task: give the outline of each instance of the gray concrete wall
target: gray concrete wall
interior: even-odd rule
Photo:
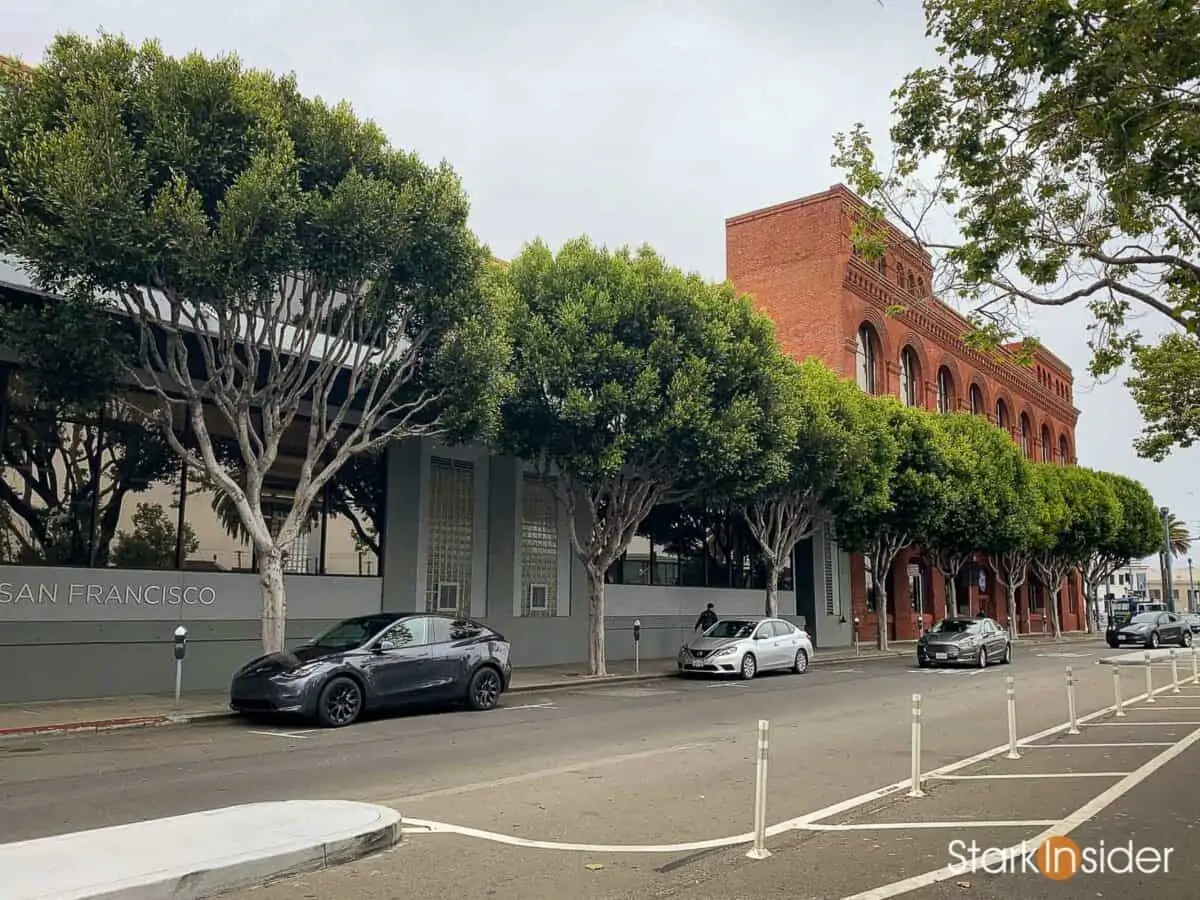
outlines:
[[[98,569],[0,566],[0,702],[34,701],[173,691],[174,677],[172,633],[180,623],[190,630],[184,677],[186,690],[227,689],[232,672],[259,653],[261,597],[258,580],[254,575]],[[341,618],[378,611],[382,581],[378,578],[287,576],[289,645],[307,640]]]

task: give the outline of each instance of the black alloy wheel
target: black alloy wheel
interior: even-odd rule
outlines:
[[[1160,637],[1158,631],[1153,631],[1149,639],[1148,646],[1152,649],[1158,648],[1160,643]]]
[[[318,719],[325,727],[338,728],[347,726],[359,719],[363,706],[363,696],[362,689],[353,679],[346,677],[335,677],[321,691],[318,703]]]
[[[468,692],[468,703],[471,708],[478,711],[485,711],[495,708],[498,704],[501,692],[501,680],[499,674],[489,666],[485,666],[477,670],[471,680]]]

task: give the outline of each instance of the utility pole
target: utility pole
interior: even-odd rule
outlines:
[[[1187,557],[1189,581],[1188,612],[1196,612],[1195,591],[1193,573],[1193,568],[1192,557]]]
[[[1172,580],[1172,555],[1169,521],[1170,509],[1164,506],[1160,510],[1162,520],[1164,541],[1163,550],[1163,586],[1165,601],[1169,612],[1175,613],[1174,591]]]

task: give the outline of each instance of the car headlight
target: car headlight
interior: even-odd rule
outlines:
[[[287,672],[281,672],[276,677],[287,679],[293,679],[303,677],[310,674],[318,669],[320,665],[319,661],[302,665],[297,668]]]
[[[736,652],[737,648],[735,647],[726,647],[715,652],[712,656],[727,656],[732,654]]]

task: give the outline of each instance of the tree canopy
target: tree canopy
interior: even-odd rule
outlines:
[[[1200,196],[1194,174],[1200,166],[1200,113],[1195,86],[1200,75],[1200,10],[1192,0],[1135,0],[1121,4],[1090,0],[924,0],[927,34],[936,41],[940,63],[910,72],[894,92],[893,161],[882,167],[862,126],[838,137],[835,161],[878,213],[887,213],[935,256],[938,294],[971,303],[978,335],[1003,340],[1022,328],[1018,314],[1025,302],[1044,305],[1088,304],[1093,316],[1090,334],[1095,374],[1113,373],[1145,339],[1131,324],[1140,310],[1155,310],[1195,338],[1200,328]],[[958,235],[934,234],[942,211],[953,217]]]
[[[1094,596],[1119,568],[1151,555],[1162,548],[1163,531],[1160,513],[1154,499],[1142,484],[1128,477],[1099,471],[1095,476],[1106,483],[1120,509],[1118,524],[1106,537],[1093,545],[1080,567],[1087,596]]]
[[[375,451],[390,441],[426,434],[462,440],[494,427],[507,382],[508,314],[484,249],[467,226],[468,203],[458,178],[448,165],[431,166],[390,144],[378,126],[358,118],[347,104],[332,105],[301,95],[293,78],[247,69],[235,57],[167,56],[156,42],[56,37],[38,67],[6,73],[0,97],[0,250],[13,256],[44,292],[48,312],[9,317],[18,326],[6,338],[39,355],[43,374],[76,355],[81,321],[58,334],[45,323],[80,312],[106,323],[97,331],[97,368],[114,359],[122,382],[154,398],[153,409],[125,404],[159,430],[173,451],[228,498],[254,545],[264,583],[263,641],[268,652],[284,646],[283,549],[303,531],[314,501],[352,455]],[[306,449],[291,509],[279,526],[270,525],[262,510],[261,491],[286,435]],[[236,441],[239,466],[230,469],[213,450],[219,436]],[[86,394],[78,384],[58,388]]]
[[[572,547],[586,572],[589,589],[589,661],[592,674],[605,673],[603,589],[605,572],[627,547],[638,527],[656,505],[699,493],[709,486],[764,477],[772,456],[763,450],[785,437],[777,412],[786,400],[783,357],[771,322],[728,285],[715,285],[668,265],[648,247],[610,251],[581,238],[565,244],[557,254],[540,241],[527,246],[508,267],[507,280],[515,305],[515,389],[504,407],[500,449],[538,464],[568,514]]]

